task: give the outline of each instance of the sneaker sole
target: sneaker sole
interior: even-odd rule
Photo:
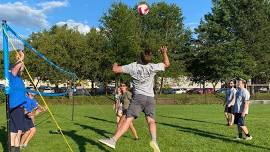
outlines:
[[[154,152],[160,152],[160,151],[155,145],[153,142],[150,142],[150,147],[154,149]]]
[[[107,143],[100,140],[98,140],[99,142],[113,149],[115,149],[115,146],[112,145]]]

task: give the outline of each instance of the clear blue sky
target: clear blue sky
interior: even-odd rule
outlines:
[[[121,0],[52,0],[24,0],[20,1],[16,0],[0,0],[0,19],[7,19],[10,23],[12,27],[21,34],[25,36],[29,35],[31,32],[40,30],[51,26],[57,24],[62,25],[60,24],[68,23],[75,26],[80,26],[82,32],[86,32],[92,27],[96,27],[100,25],[99,20],[101,16],[105,13],[113,2],[118,2]],[[178,5],[182,10],[184,17],[184,25],[193,28],[197,26],[204,15],[205,14],[211,11],[211,0],[166,0],[167,3],[174,3]],[[125,3],[132,7],[140,1],[128,0],[120,1]],[[156,0],[148,0],[147,2],[151,3],[160,1]]]

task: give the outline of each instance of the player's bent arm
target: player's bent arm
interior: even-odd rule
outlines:
[[[168,68],[170,65],[169,57],[168,56],[168,52],[167,54],[168,50],[166,46],[162,46],[160,49],[161,52],[163,56],[163,61],[165,68]]]
[[[112,71],[117,74],[118,73],[122,73],[123,71],[122,66],[120,66],[116,63],[114,64],[113,65]]]
[[[18,53],[19,55],[15,58],[17,58],[17,62],[16,62],[14,67],[13,67],[11,71],[14,76],[15,76],[23,69],[23,65],[22,61],[24,60],[24,54],[22,50],[19,50]]]
[[[11,71],[13,75],[14,76],[15,76],[19,73],[21,68],[23,65],[24,64],[20,61],[18,61],[12,69]]]
[[[167,53],[163,53],[163,62],[165,66],[165,68],[168,68],[170,66],[170,62],[168,56],[168,54]]]

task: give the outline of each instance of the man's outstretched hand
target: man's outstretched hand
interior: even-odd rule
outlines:
[[[168,51],[168,50],[167,46],[161,46],[160,51],[162,54],[169,52]]]

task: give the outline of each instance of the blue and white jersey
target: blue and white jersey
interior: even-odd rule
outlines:
[[[242,89],[239,88],[237,91],[236,96],[236,102],[234,108],[234,113],[242,113],[244,109],[245,103],[245,102],[249,101],[250,97],[250,94],[248,90],[244,88]],[[246,112],[245,114],[248,114],[248,108]]]

